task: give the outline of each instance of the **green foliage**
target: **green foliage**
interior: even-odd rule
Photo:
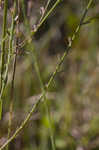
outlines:
[[[3,121],[0,121],[0,150],[5,148],[9,149],[36,150],[71,150],[88,149],[93,150],[99,148],[98,139],[99,130],[98,126],[99,122],[98,115],[99,114],[98,107],[99,92],[98,79],[98,65],[99,61],[98,54],[98,32],[99,28],[98,23],[98,9],[99,1],[88,0],[80,1],[79,0],[73,1],[51,0],[45,1],[41,0],[35,1],[31,1],[19,0],[9,1],[5,0],[4,3],[0,1],[1,7],[1,13],[3,17],[3,24],[1,19],[3,26],[1,41],[1,80],[0,82],[1,86],[0,93],[1,97],[0,104],[0,117]],[[1,107],[3,102],[3,108]]]

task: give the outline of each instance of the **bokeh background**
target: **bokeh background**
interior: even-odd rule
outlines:
[[[52,121],[53,133],[55,137],[56,149],[59,150],[99,150],[99,20],[95,19],[88,24],[82,26],[81,30],[75,41],[69,54],[65,59],[61,67],[49,89],[47,93],[48,104]],[[60,4],[56,8],[44,23],[33,37],[31,47],[26,44],[20,48],[21,54],[20,52],[17,58],[17,62],[15,79],[13,114],[13,119],[11,133],[12,135],[16,129],[24,119],[33,105],[38,99],[41,93],[41,89],[39,81],[34,67],[34,63],[33,54],[31,50],[33,45],[36,52],[41,75],[44,84],[46,84],[50,78],[59,60],[66,49],[67,45],[67,40],[74,32],[79,22],[82,15],[83,11],[86,6],[88,0],[62,0]],[[9,149],[14,150],[52,150],[50,139],[49,124],[45,108],[43,103],[40,103],[36,109],[29,122],[19,135],[11,143]],[[41,9],[45,7],[47,0],[20,0],[20,20],[19,25],[20,31],[19,38],[21,43],[25,38],[29,36],[28,28],[25,23],[25,20],[26,19],[31,29],[37,24],[40,18],[41,14],[40,15]],[[4,93],[3,114],[2,120],[0,122],[0,145],[2,145],[7,139],[9,109],[10,105],[11,82],[13,69],[12,70],[13,59],[10,65],[8,83]],[[95,0],[88,13],[86,20],[89,18],[99,14],[99,0]],[[8,15],[8,29],[11,24],[11,10],[13,6],[13,1],[9,0]],[[0,10],[0,36],[2,32],[3,3]],[[48,10],[52,7],[56,0],[51,0],[49,5]],[[24,3],[25,15],[25,19],[23,14],[23,5]]]

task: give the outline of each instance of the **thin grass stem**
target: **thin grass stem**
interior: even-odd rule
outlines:
[[[34,60],[34,66],[39,80],[41,88],[43,94],[44,102],[43,100],[44,104],[44,105],[47,116],[49,124],[49,130],[51,142],[52,148],[52,150],[56,150],[55,141],[52,129],[52,123],[49,109],[47,102],[46,91],[42,80],[39,67],[38,63],[35,48],[34,50],[33,45],[31,46],[33,51],[33,56],[32,56]]]
[[[90,7],[93,1],[91,0],[89,0],[88,4],[83,14],[79,24],[74,33],[71,39],[71,42],[69,43],[67,51],[65,52],[60,60],[60,61],[56,67],[56,69],[53,74],[47,85],[47,89],[48,89],[52,82],[54,78],[57,73],[57,72],[60,68],[60,67],[63,62],[66,55],[68,54],[69,50],[71,47],[73,43],[73,41],[74,41],[76,36],[77,36],[82,24],[82,23],[84,20],[88,11],[88,10]],[[10,138],[4,143],[0,149],[1,150],[3,149],[16,137],[25,126],[28,122],[31,116],[32,116],[32,112],[33,113],[40,102],[42,98],[44,98],[45,93],[42,93],[42,94],[36,104],[34,104],[31,110],[28,114],[25,119],[21,124],[20,126]]]

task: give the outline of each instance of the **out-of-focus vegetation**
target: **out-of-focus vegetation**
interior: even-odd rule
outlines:
[[[83,25],[79,34],[74,43],[70,52],[66,58],[49,89],[46,95],[48,101],[47,102],[52,122],[52,131],[54,135],[56,147],[56,150],[99,150],[99,19],[98,21],[99,13],[99,0],[94,0],[86,18],[85,21],[95,16],[96,16],[96,19],[91,20],[90,23]],[[33,49],[35,49],[37,60],[44,85],[47,83],[55,69],[57,63],[66,49],[68,42],[68,38],[72,35],[76,28],[78,24],[82,14],[89,0],[62,0],[59,4],[30,40],[31,44],[25,43],[24,46],[19,46],[18,49],[16,64],[15,80],[13,94],[11,92],[14,59],[16,52],[14,53],[10,62],[9,69],[7,85],[4,92],[3,97],[3,109],[2,118],[0,122],[0,147],[7,139],[8,134],[9,114],[9,110],[13,97],[13,107],[11,131],[10,136],[12,135],[24,119],[30,110],[32,106],[36,103],[40,96],[41,92],[41,86],[37,74],[35,70],[35,57],[33,53]],[[48,120],[45,106],[42,101],[37,107],[30,120],[19,135],[10,143],[9,148],[11,150],[52,150],[49,127],[50,125]],[[47,0],[19,0],[19,10],[18,35],[19,44],[23,42],[26,38],[30,37],[30,29],[35,28],[43,12],[44,7],[46,6]],[[13,9],[13,0],[8,0],[8,6],[7,21],[8,35],[6,39],[6,52],[8,52],[9,33],[9,29],[11,26],[11,20]],[[3,16],[4,5],[2,1],[0,12],[0,36],[2,32]],[[52,0],[49,5],[47,11],[51,8],[56,1]],[[14,31],[14,41],[16,38],[16,31]],[[13,51],[15,51],[15,45],[13,40]],[[0,39],[2,39],[1,35]],[[13,96],[12,98],[11,93]]]

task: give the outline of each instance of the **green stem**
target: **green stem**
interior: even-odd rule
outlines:
[[[38,63],[37,62],[37,58],[35,50],[33,47],[33,45],[31,46],[33,51],[33,52],[34,66],[38,77],[40,82],[41,88],[43,94],[44,102],[45,110],[48,118],[49,124],[50,125],[49,128],[51,142],[52,146],[52,150],[56,150],[55,141],[52,129],[52,125],[51,121],[52,123],[49,110],[47,102],[46,93],[46,91],[42,80],[40,72]]]
[[[20,126],[15,132],[3,145],[0,149],[1,150],[5,148],[19,133],[24,127],[28,122],[34,111],[40,102],[43,97],[44,99],[44,94],[43,92],[36,104],[34,104],[34,105],[29,113],[25,119],[21,124]],[[71,41],[71,44],[70,42],[67,50],[68,50],[70,49],[74,40],[77,35],[79,30],[80,30],[81,24],[81,22],[83,22],[85,18],[86,15],[84,14],[87,14],[89,8],[92,2],[92,0],[89,0],[89,2],[87,6],[81,19],[80,23],[77,28],[72,37],[73,37]],[[60,70],[60,66],[64,60],[65,57],[68,53],[68,51],[66,51],[63,55],[61,59],[60,60],[59,64],[57,66],[55,71],[52,76],[47,85],[47,89],[48,89],[56,74],[58,70],[59,68]],[[86,10],[87,8],[87,12]]]
[[[14,35],[15,23],[16,7],[16,0],[14,2],[14,12],[12,14],[12,21],[10,35],[9,42],[9,46],[8,59],[6,69],[6,76],[8,76],[8,69],[10,62],[12,54],[13,39]],[[11,91],[10,98],[10,102],[9,115],[8,130],[8,140],[9,138],[11,133],[12,119],[13,105],[13,100],[12,102],[13,96],[13,87],[12,89],[13,85],[13,77],[12,79]],[[7,150],[9,149],[9,143],[7,146]]]
[[[33,31],[31,32],[33,36],[35,34],[33,33],[37,32],[37,31],[45,21],[53,11],[56,7],[61,1],[62,0],[57,0],[50,10],[48,12],[37,26],[36,30],[35,31],[36,32]]]
[[[6,28],[7,24],[7,14],[8,0],[4,0],[4,11],[3,20],[3,24],[2,39],[3,39],[1,45],[1,65],[0,63],[1,67],[0,65],[1,71],[1,83],[0,98],[0,119],[1,121],[2,111],[2,96],[3,90],[2,89],[2,85],[4,85],[6,81],[3,80],[3,75],[5,68],[5,42],[4,38],[5,40],[7,29],[6,31],[7,27]]]
[[[3,76],[5,64],[5,40],[2,40],[1,49],[1,88],[2,90]],[[2,39],[5,39],[7,28],[7,10],[8,4],[8,0],[4,0],[4,9],[3,22],[3,26]]]
[[[19,46],[22,48],[28,41],[29,44],[30,40],[30,39],[38,30],[46,20],[49,16],[54,10],[56,7],[61,1],[62,0],[57,0],[53,6],[52,7],[47,13],[41,20],[41,22],[39,22],[36,26],[36,30],[32,30],[30,36],[31,37],[27,37]]]
[[[51,77],[46,87],[48,88],[46,89],[48,89],[52,82],[55,76],[60,68],[61,64],[63,63],[64,59],[67,55],[72,46],[72,44],[75,39],[75,38],[79,32],[82,25],[84,21],[84,20],[89,8],[90,8],[91,5],[93,0],[89,0],[89,2],[86,8],[85,9],[85,10],[81,18],[80,22],[75,31],[71,38],[71,40],[68,45],[67,48],[64,53],[56,67],[56,68]]]
[[[13,38],[14,34],[15,20],[14,21],[15,15],[15,10],[13,15],[12,13],[12,22],[10,32],[9,43],[9,47],[8,51],[7,60],[6,67],[5,68],[4,79],[3,78],[4,81],[2,85],[1,94],[0,92],[0,97],[1,99],[3,94],[7,81],[6,83],[8,76],[7,78],[8,74],[8,70],[11,58],[12,52]]]

